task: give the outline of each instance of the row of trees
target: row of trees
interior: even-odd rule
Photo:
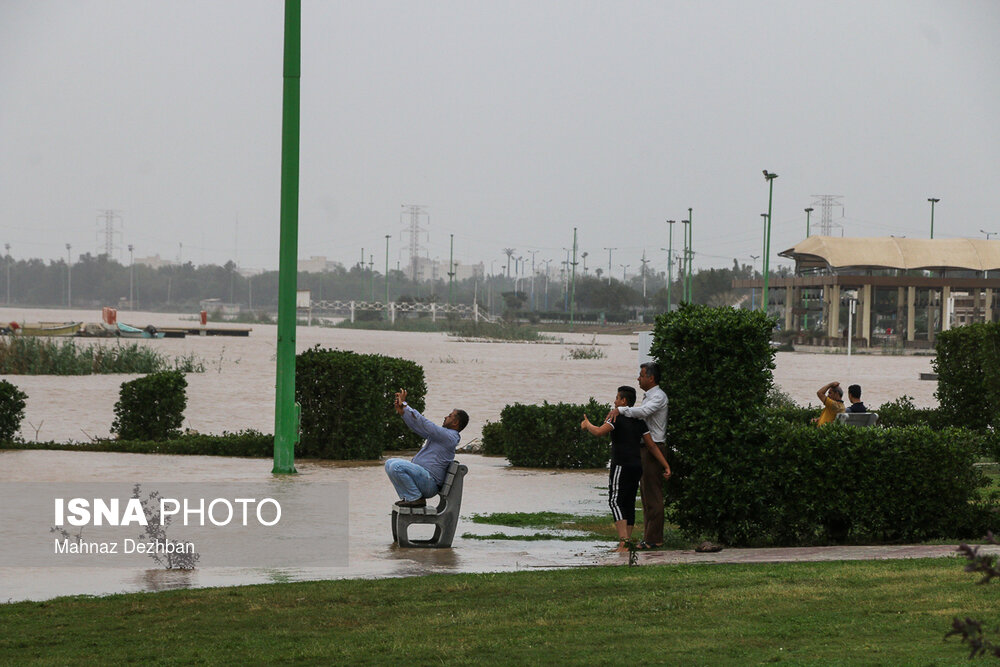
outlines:
[[[184,264],[154,268],[143,264],[124,265],[103,255],[95,256],[87,253],[71,266],[64,260],[46,262],[40,259],[15,260],[4,258],[0,296],[9,305],[96,307],[111,305],[156,310],[195,308],[202,299],[216,298],[255,310],[275,310],[278,303],[278,271],[271,271],[252,276],[242,275],[232,260],[223,266]],[[537,274],[533,280],[500,275],[471,278],[449,285],[447,280],[411,281],[404,272],[390,269],[388,279],[389,300],[420,300],[471,304],[473,300],[496,315],[510,309],[540,312],[568,312],[571,292],[575,297],[575,311],[665,310],[668,304],[665,273],[649,271],[646,276],[629,277],[627,281],[590,274],[577,276],[574,283]],[[326,272],[298,274],[298,289],[311,290],[312,300],[385,300],[386,275],[357,265],[348,268],[338,265]],[[750,304],[750,290],[733,290],[732,280],[753,276],[750,265],[740,265],[734,260],[732,268],[700,270],[691,277],[695,303],[721,305]],[[677,304],[682,292],[680,279],[675,275],[671,290],[671,302]]]

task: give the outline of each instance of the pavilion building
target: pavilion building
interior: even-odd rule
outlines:
[[[795,261],[794,276],[770,278],[768,312],[783,314],[783,329],[793,338],[831,347],[846,344],[848,323],[853,325],[852,342],[863,345],[884,344],[918,348],[933,346],[936,333],[962,324],[996,321],[998,316],[997,292],[1000,288],[1000,241],[970,239],[849,238],[811,236],[778,255]],[[733,281],[734,288],[761,289],[763,278]]]

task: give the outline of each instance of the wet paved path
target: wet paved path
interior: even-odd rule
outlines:
[[[399,577],[439,573],[490,572],[622,564],[628,557],[611,552],[613,541],[534,541],[473,539],[462,535],[521,534],[553,531],[478,524],[470,520],[475,513],[550,511],[610,517],[607,506],[607,471],[558,471],[511,468],[505,459],[464,454],[458,458],[469,466],[457,535],[452,549],[402,549],[392,544],[390,514],[395,495],[380,464],[297,461],[298,476],[272,478],[270,460],[215,457],[36,451],[0,451],[0,483],[35,482],[140,482],[147,480],[235,483],[257,483],[268,479],[281,484],[344,483],[349,490],[347,565],[302,569],[204,568],[193,571],[145,569],[60,567],[6,567],[0,562],[0,601],[50,598],[63,595],[95,594],[322,579]],[[955,556],[955,545],[919,546],[857,546],[773,549],[728,549],[712,554],[683,551],[641,552],[641,564],[694,563],[736,563],[907,558]],[[322,505],[309,511],[317,525],[329,520],[330,508]],[[0,539],[9,538],[24,526],[4,527],[0,520]],[[48,525],[38,528],[47,534]]]

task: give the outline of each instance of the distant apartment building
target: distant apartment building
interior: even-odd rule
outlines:
[[[154,269],[158,269],[174,265],[177,263],[168,259],[161,258],[159,254],[157,254],[147,257],[134,257],[134,264],[147,266]]]
[[[311,256],[308,260],[298,259],[298,271],[309,273],[320,273],[333,270],[338,266],[337,262],[330,261],[324,256]]]
[[[421,257],[417,257],[415,264],[417,281],[438,280],[448,281],[448,261]],[[480,262],[476,264],[470,264],[454,261],[454,281],[461,281],[484,276],[484,264]]]

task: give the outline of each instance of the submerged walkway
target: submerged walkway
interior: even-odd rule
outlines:
[[[324,579],[401,577],[441,573],[493,572],[624,564],[628,557],[611,551],[615,542],[592,540],[583,541],[496,539],[476,539],[499,533],[509,536],[556,532],[548,529],[522,528],[473,523],[473,515],[501,512],[557,512],[608,517],[606,471],[558,471],[511,468],[504,459],[463,454],[458,458],[469,466],[457,535],[452,549],[402,549],[392,543],[390,514],[395,495],[380,463],[297,461],[298,475],[272,477],[270,460],[196,456],[0,450],[0,483],[128,483],[156,480],[224,484],[320,485],[343,484],[349,488],[349,508],[341,508],[349,528],[343,555],[328,558],[321,567],[295,568],[205,567],[190,571],[139,568],[13,567],[0,561],[0,602],[28,599],[40,600],[65,595],[114,593]],[[956,556],[955,545],[900,545],[749,549],[726,549],[717,553],[697,553],[691,550],[639,552],[640,564],[703,563],[747,563],[941,557]],[[337,510],[337,502],[333,498],[299,510],[319,531]],[[8,525],[0,518],[0,539],[15,544],[36,532],[48,537],[48,526]],[[989,546],[989,553],[1000,553],[1000,547]]]

